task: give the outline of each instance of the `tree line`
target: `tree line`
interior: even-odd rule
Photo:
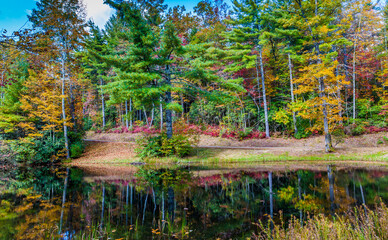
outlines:
[[[32,149],[48,149],[45,158],[59,155],[69,158],[81,151],[84,130],[103,130],[121,127],[128,129],[141,125],[165,131],[168,139],[173,137],[174,122],[178,119],[203,127],[218,126],[221,134],[230,131],[238,131],[248,135],[251,130],[264,131],[267,138],[280,133],[300,138],[316,134],[325,134],[325,149],[328,153],[333,147],[332,136],[355,135],[370,131],[386,131],[388,126],[386,119],[388,113],[387,46],[387,10],[385,2],[366,0],[234,0],[230,6],[221,0],[201,0],[190,13],[182,6],[169,7],[161,0],[136,0],[132,1],[104,0],[115,11],[102,30],[86,18],[84,6],[80,0],[40,0],[28,18],[34,27],[16,32],[9,36],[4,31],[0,43],[0,135],[3,140],[11,140],[23,154],[30,156]]]

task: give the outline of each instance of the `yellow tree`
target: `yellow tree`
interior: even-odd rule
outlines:
[[[335,71],[338,65],[338,61],[334,61],[328,60],[324,61],[320,61],[318,56],[314,53],[310,53],[304,57],[309,57],[309,61],[317,61],[317,63],[308,65],[301,69],[300,70],[300,77],[295,79],[295,83],[299,86],[295,91],[295,94],[300,95],[309,94],[310,96],[306,101],[302,102],[299,100],[294,106],[294,111],[298,112],[301,118],[315,120],[315,124],[312,125],[311,131],[318,130],[316,131],[332,132],[336,126],[337,123],[342,121],[344,119],[339,115],[340,111],[341,99],[337,97],[337,93],[344,85],[348,84],[345,79],[344,75],[337,75]],[[329,143],[329,148],[331,148],[331,143]]]
[[[42,0],[37,3],[36,9],[33,9],[32,14],[28,16],[34,27],[42,33],[42,35],[48,36],[52,41],[52,47],[56,50],[53,58],[60,67],[61,93],[62,100],[61,102],[64,138],[67,158],[70,158],[69,142],[68,137],[68,126],[66,110],[66,100],[68,100],[72,119],[74,125],[76,122],[76,102],[75,89],[78,84],[73,81],[76,76],[76,72],[74,55],[74,51],[78,49],[82,46],[83,38],[87,34],[84,28],[85,26],[85,15],[82,1],[78,0]],[[68,99],[67,97],[66,90],[68,93]]]
[[[303,94],[306,99],[303,103],[300,96],[294,106],[293,111],[299,112],[300,116],[308,119],[315,120],[314,129],[322,129],[325,135],[325,151],[329,153],[332,149],[331,131],[334,127],[333,122],[342,121],[342,117],[339,114],[338,103],[339,99],[335,95],[339,87],[343,86],[345,83],[343,76],[335,73],[338,62],[336,60],[338,53],[335,47],[341,44],[347,44],[346,40],[342,38],[342,28],[334,23],[333,19],[340,13],[342,6],[342,1],[336,0],[332,1],[328,0],[302,1],[295,0],[290,7],[298,13],[290,22],[306,36],[304,45],[301,51],[305,66],[300,71],[299,77],[293,81],[297,86],[295,93],[299,95]]]
[[[58,74],[58,69],[53,65],[44,64],[46,65],[41,69],[29,71],[29,77],[24,84],[24,93],[20,101],[22,105],[22,109],[27,113],[27,121],[20,123],[20,126],[25,129],[29,137],[40,137],[45,132],[49,132],[54,142],[55,140],[55,133],[60,132],[63,121],[61,117],[61,100],[62,98],[60,85],[58,82],[59,77]]]

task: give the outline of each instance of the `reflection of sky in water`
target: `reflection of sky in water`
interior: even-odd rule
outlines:
[[[63,233],[62,238],[64,240],[68,240],[72,239],[72,237],[74,234],[74,232],[71,233],[67,231],[68,232]]]
[[[41,232],[53,236],[62,228],[62,239],[71,239],[78,234],[96,233],[95,238],[107,236],[113,239],[125,237],[132,239],[146,239],[163,235],[199,239],[218,238],[225,239],[242,237],[257,229],[251,222],[266,221],[273,212],[274,222],[280,222],[279,210],[287,220],[294,215],[303,222],[307,217],[307,213],[342,214],[364,203],[371,207],[381,198],[384,202],[388,202],[388,171],[378,170],[367,170],[337,167],[320,168],[320,171],[300,171],[274,172],[251,170],[234,170],[219,172],[216,168],[192,167],[190,172],[188,168],[162,169],[156,170],[146,166],[133,175],[129,175],[124,178],[108,176],[91,176],[76,168],[70,169],[68,175],[64,169],[44,169],[24,170],[18,169],[8,176],[11,180],[2,183],[5,190],[0,194],[1,200],[9,202],[9,210],[2,206],[0,214],[0,219],[8,228],[0,227],[0,239],[9,236],[16,232],[15,236],[34,236],[36,240],[43,236],[37,233]],[[18,212],[14,219],[5,219],[1,213],[8,211]],[[63,221],[59,220],[63,211]]]

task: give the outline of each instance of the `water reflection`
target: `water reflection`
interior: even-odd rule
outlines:
[[[89,176],[78,168],[15,168],[12,172],[1,172],[0,185],[0,239],[186,239],[245,239],[258,229],[252,223],[273,218],[275,222],[280,222],[280,215],[287,219],[294,215],[302,224],[309,214],[324,213],[328,215],[343,214],[352,210],[355,206],[363,204],[372,207],[380,200],[388,202],[388,171],[380,170],[368,170],[328,166],[326,171],[309,171],[305,170],[291,171],[234,170],[220,173],[217,168],[199,167],[173,167],[166,169],[160,169],[150,166],[143,166],[134,174],[119,178],[113,177],[102,180],[95,176]]]

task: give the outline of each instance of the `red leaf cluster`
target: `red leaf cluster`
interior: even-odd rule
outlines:
[[[388,132],[388,127],[381,127],[381,128],[374,126],[367,126],[369,127],[364,127],[368,133],[375,133],[384,132]]]
[[[125,133],[138,133],[155,134],[160,133],[160,130],[153,127],[142,126],[138,126],[134,125],[132,129],[129,129],[123,126],[119,126],[115,128],[105,131],[108,133],[118,133],[116,134]],[[205,130],[201,130],[201,127],[193,124],[188,124],[183,131],[183,133],[194,133],[206,135],[214,137],[219,137],[222,129],[218,126],[214,126],[208,125]],[[229,131],[222,134],[221,138],[232,139],[237,139],[241,140],[250,139],[262,139],[266,138],[266,133],[254,130],[245,136],[240,138],[239,132],[243,130],[235,130],[233,131]],[[102,133],[102,130],[96,130],[95,133]]]

